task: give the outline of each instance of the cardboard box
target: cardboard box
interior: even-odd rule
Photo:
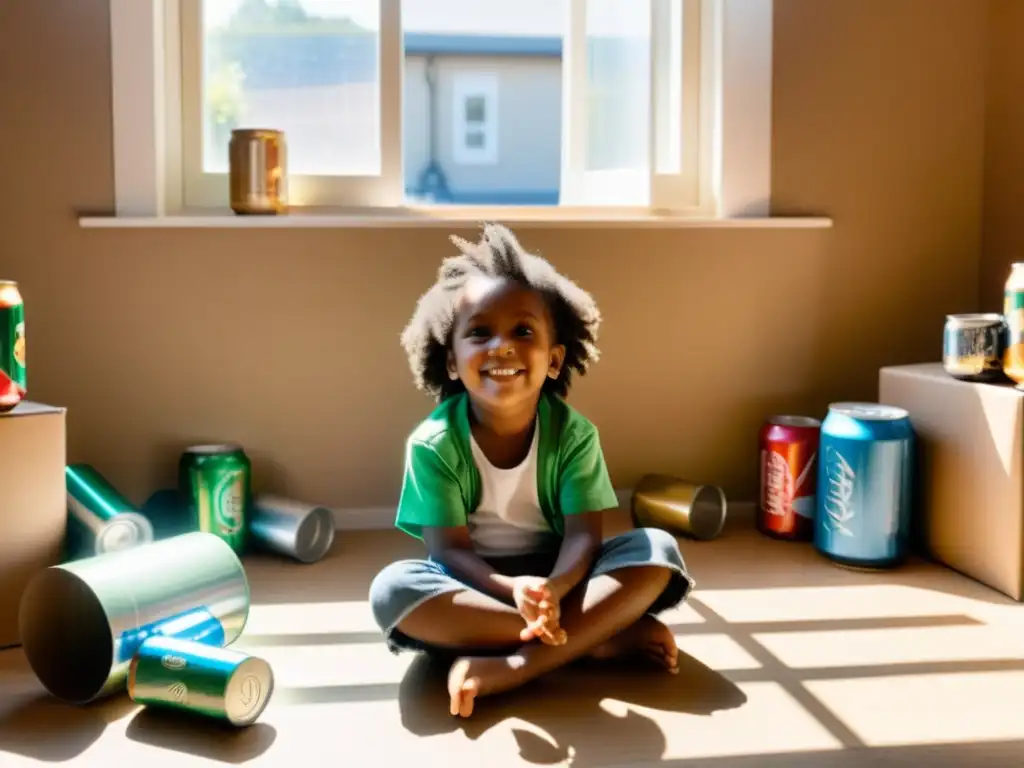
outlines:
[[[67,513],[65,477],[66,451],[66,409],[23,401],[11,411],[0,415],[0,648],[20,644],[17,619],[20,597],[30,578],[40,570],[59,563],[61,559]]]
[[[907,409],[918,438],[918,501],[919,533],[928,553],[940,562],[1019,601],[1024,599],[1024,408],[1024,392],[1009,384],[977,384],[952,379],[938,363],[882,368],[879,375],[879,402]]]

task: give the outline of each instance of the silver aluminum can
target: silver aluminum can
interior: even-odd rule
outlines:
[[[260,495],[254,501],[250,522],[250,537],[254,544],[262,548],[285,555],[303,563],[317,562],[327,554],[333,545],[335,536],[333,513],[327,508],[272,495]]]
[[[965,381],[988,382],[998,381],[1004,378],[1003,364],[1007,341],[1008,328],[1003,316],[995,313],[979,314],[956,314],[947,316],[944,331],[943,368],[952,377]]]

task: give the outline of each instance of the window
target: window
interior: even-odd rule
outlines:
[[[499,76],[495,73],[473,73],[457,72],[453,81],[453,143],[452,150],[454,162],[463,165],[496,165],[499,161],[498,125],[498,88]]]
[[[400,48],[397,29],[385,40],[385,3],[378,0],[180,0],[183,193],[186,207],[208,208],[226,205],[227,145],[234,127],[282,129],[286,137],[290,200],[297,205],[386,205],[398,200],[389,188],[400,167],[400,156],[388,146],[401,141],[400,108],[402,63],[383,53]]]
[[[227,143],[234,128],[279,128],[286,134],[289,201],[296,207],[400,207],[423,204],[556,206],[654,209],[686,215],[766,215],[770,173],[771,0],[248,0],[111,0],[116,188],[119,215],[227,209]]]

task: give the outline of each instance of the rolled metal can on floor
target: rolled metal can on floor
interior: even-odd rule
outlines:
[[[250,536],[252,543],[275,552],[286,555],[304,563],[313,563],[323,558],[333,545],[335,533],[333,513],[325,507],[310,505],[280,497],[269,495],[261,495],[255,498],[250,519]]]
[[[830,407],[821,432],[817,509],[815,525],[815,548],[837,564],[870,569],[892,568],[902,562],[907,554],[912,510],[913,458],[914,436],[908,412],[900,408],[872,403],[834,403]]]
[[[248,530],[248,513],[251,497],[251,463],[241,447],[235,444],[191,446],[184,451],[179,462],[179,489],[184,501],[196,514],[196,530],[210,533],[222,538],[237,553],[244,552]]]
[[[287,146],[284,133],[278,130],[264,129],[234,129],[229,144],[229,170],[230,206],[236,214],[261,215],[286,213],[289,207],[288,196]]]
[[[127,682],[127,691],[132,701],[148,706],[182,710],[224,721],[232,725],[241,727],[253,724],[264,711],[273,693],[274,679],[272,669],[265,660],[234,650],[214,647],[174,638],[154,638],[143,643],[130,666]]]
[[[71,464],[65,470],[68,516],[65,546],[66,559],[75,559],[128,549],[153,542],[154,532],[149,520],[137,512],[127,499],[123,496],[92,466],[85,464]]]
[[[241,561],[228,544],[212,534],[195,532],[147,545],[48,568],[38,573],[24,590],[19,607],[19,626],[24,652],[36,677],[51,694],[68,703],[83,704],[124,689],[130,659],[145,637],[175,632],[184,639],[211,637],[207,614],[221,625],[225,646],[238,639],[248,618],[250,602],[249,586]]]
[[[1003,363],[1007,338],[1007,325],[1002,315],[993,313],[979,314],[960,314],[948,315],[944,329],[943,368],[951,377],[966,381],[989,382],[1004,380]]]
[[[712,540],[720,534],[726,520],[727,504],[724,492],[716,486],[694,484],[672,476],[657,474],[643,476],[634,489],[631,500],[631,511],[634,524],[638,526],[659,528],[671,533],[700,540]]]
[[[27,396],[27,386],[25,315],[24,301],[17,282],[10,280],[0,280],[0,413],[12,410]]]
[[[783,415],[769,418],[760,431],[760,500],[757,513],[757,528],[765,535],[786,540],[809,541],[813,538],[813,530],[817,477],[817,458],[819,446],[821,422],[811,417]]]

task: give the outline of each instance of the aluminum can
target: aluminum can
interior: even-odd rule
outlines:
[[[1004,355],[1004,373],[1020,387],[1024,387],[1024,262],[1014,264],[1005,286],[1004,297],[1004,315],[1007,326],[1006,335],[1006,347]]]
[[[1002,314],[988,313],[984,314],[962,314],[948,315],[944,329],[943,360],[944,370],[953,377],[964,381],[987,382],[1003,380],[1003,362],[1006,346],[1007,326]]]
[[[10,411],[24,399],[27,392],[25,318],[24,303],[18,285],[15,281],[0,281],[0,412]]]
[[[128,694],[134,702],[149,706],[182,710],[220,720],[239,727],[251,725],[258,719],[268,704],[273,692],[274,680],[272,669],[265,660],[232,649],[220,648],[177,638],[155,637],[143,643],[130,664],[127,682]]]
[[[251,463],[241,447],[233,444],[192,446],[184,451],[179,462],[179,485],[181,493],[196,515],[195,529],[216,535],[229,544],[236,553],[241,553],[245,548],[248,530],[248,509],[251,503]]]
[[[281,130],[267,129],[234,129],[231,134],[228,148],[230,201],[231,209],[238,215],[270,215],[287,213],[289,207],[288,192],[287,146],[285,134]]]
[[[840,564],[871,569],[894,567],[906,557],[910,532],[913,486],[914,435],[908,412],[902,408],[872,403],[836,403],[831,405],[821,431],[817,506],[814,542],[819,553]]]
[[[117,646],[118,662],[130,661],[136,654],[143,643],[154,637],[170,637],[220,647],[227,645],[227,636],[223,624],[206,606],[196,608],[125,631],[120,636]]]
[[[642,477],[636,485],[631,496],[630,507],[634,526],[659,528],[675,535],[709,542],[721,534],[726,522],[728,506],[724,491],[716,486],[691,482],[682,478],[661,474],[649,474]]]
[[[810,541],[813,537],[813,525],[816,501],[817,463],[821,426],[820,420],[804,416],[780,415],[768,419],[760,431],[760,498],[757,520],[758,529],[767,536],[789,540]]]
[[[92,466],[84,464],[72,464],[65,467],[68,518],[65,540],[65,556],[69,559],[93,556],[140,546],[154,541],[154,530],[148,519],[137,512],[126,498]]]
[[[334,545],[335,529],[333,513],[327,508],[281,497],[264,494],[254,498],[250,518],[250,542],[264,549],[288,556],[302,563],[313,563],[322,559]]]

